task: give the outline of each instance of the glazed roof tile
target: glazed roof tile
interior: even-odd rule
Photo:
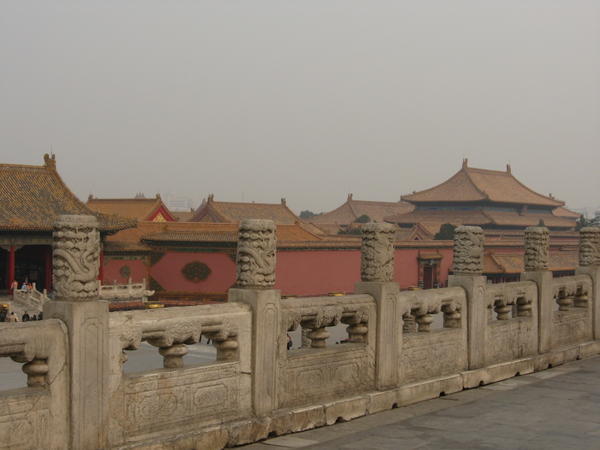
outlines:
[[[505,254],[492,251],[486,251],[484,258],[484,273],[497,274],[503,273],[516,274],[524,272],[524,266],[523,255],[511,253]],[[561,271],[574,270],[578,264],[578,256],[577,252],[569,251],[556,251],[549,254],[549,269],[553,271]]]
[[[368,216],[372,221],[383,222],[385,217],[395,215],[407,213],[413,210],[414,206],[409,203],[403,202],[386,202],[376,201],[354,200],[351,193],[346,202],[334,210],[314,217],[309,220],[316,224],[329,224],[348,225],[354,222],[358,218],[364,215]]]
[[[242,202],[227,202],[215,201],[211,194],[205,203],[201,205],[195,214],[191,219],[192,222],[209,222],[238,223],[242,220],[247,219],[266,219],[273,220],[277,225],[286,224],[291,225],[301,220],[288,208],[283,199],[281,203],[274,204]]]
[[[135,222],[116,216],[101,214],[90,209],[73,194],[65,184],[57,172],[55,158],[44,154],[44,166],[0,164],[0,230],[48,232],[53,231],[53,225],[59,215],[67,214],[82,215],[93,215],[98,218],[100,230],[106,232],[114,232],[129,227],[134,226]]]
[[[154,198],[97,198],[90,196],[86,204],[90,209],[104,214],[115,215],[132,219],[141,220],[149,220],[161,207],[165,213],[169,216],[167,219],[176,220],[158,195]]]
[[[505,172],[467,167],[466,159],[461,169],[449,179],[435,187],[408,195],[402,196],[402,200],[413,203],[450,202],[466,202],[489,201],[498,203],[519,204],[554,207],[564,206],[564,202],[537,193],[520,182],[513,176],[509,166]]]

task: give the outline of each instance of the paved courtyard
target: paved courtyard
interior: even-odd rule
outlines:
[[[252,450],[275,450],[283,448],[328,449],[563,449],[600,449],[600,357],[568,364],[549,370],[508,380],[476,389],[463,391],[452,395],[326,427],[271,439],[241,448]]]

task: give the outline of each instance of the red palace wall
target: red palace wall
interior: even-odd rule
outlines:
[[[166,291],[179,291],[209,293],[225,293],[235,282],[236,267],[234,261],[228,254],[220,252],[187,252],[167,251],[150,269],[142,260],[106,260],[104,267],[104,282],[111,285],[115,279],[119,283],[126,283],[127,279],[120,274],[121,267],[126,266],[130,267],[132,281],[138,282],[150,276]],[[276,288],[281,290],[283,295],[315,295],[333,292],[353,293],[355,283],[360,280],[360,249],[351,250],[327,250],[277,251]],[[418,285],[418,259],[419,249],[396,249],[395,258],[395,279],[403,289]],[[183,266],[191,262],[200,262],[206,264],[212,271],[205,280],[194,282],[187,280],[182,273]],[[452,249],[437,249],[442,256],[439,282],[446,283],[452,256]]]
[[[148,282],[148,269],[144,261],[139,259],[133,260],[112,260],[106,256],[104,257],[103,274],[102,284],[115,284],[126,284],[129,279],[121,274],[121,268],[125,266],[129,268],[131,280],[135,283],[140,282],[145,278]]]

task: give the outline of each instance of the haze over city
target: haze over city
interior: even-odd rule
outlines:
[[[342,203],[350,191],[359,199],[396,201],[403,194],[435,185],[457,171],[464,157],[470,166],[501,170],[510,162],[514,174],[534,190],[555,195],[572,208],[598,207],[600,149],[600,3],[595,1],[437,1],[219,2],[108,1],[92,3],[58,1],[48,2],[3,1],[0,7],[0,55],[3,65],[0,87],[0,161],[7,163],[41,164],[43,153],[54,151],[61,175],[78,196],[129,197],[138,192],[172,194],[193,199],[194,207],[210,192],[219,200],[277,202],[284,196],[292,209],[330,210]]]

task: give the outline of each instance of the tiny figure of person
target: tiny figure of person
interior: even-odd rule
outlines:
[[[14,323],[19,322],[19,319],[15,312],[13,310],[8,317],[7,322],[11,322]]]
[[[22,317],[22,321],[25,322],[29,321],[30,319],[30,317],[26,310]]]
[[[37,319],[38,320],[43,320],[43,313],[41,312],[39,312]]]

